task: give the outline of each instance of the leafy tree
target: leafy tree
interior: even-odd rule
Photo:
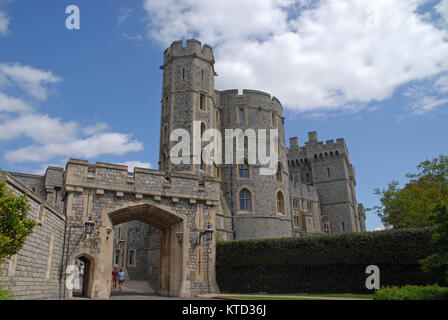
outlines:
[[[436,209],[435,222],[437,227],[435,231],[432,236],[432,244],[434,245],[436,253],[420,261],[421,262],[423,271],[427,272],[431,271],[442,272],[445,274],[446,281],[448,282],[448,202],[447,202],[437,205]]]
[[[0,264],[4,263],[6,259],[19,252],[21,249],[27,237],[31,234],[35,224],[34,220],[27,218],[29,207],[26,195],[19,196],[15,195],[13,191],[7,188],[6,183],[1,178],[2,174],[0,170]],[[9,300],[13,298],[12,293],[5,289],[0,282],[0,300]]]
[[[421,162],[417,167],[418,171],[416,174],[405,174],[409,180],[403,188],[399,188],[399,184],[396,180],[389,183],[387,188],[382,190],[376,188],[374,193],[380,197],[381,206],[376,206],[372,208],[380,216],[382,221],[386,227],[401,228],[414,228],[436,226],[435,218],[438,213],[436,209],[439,204],[444,201],[448,201],[448,156],[440,155],[439,157]]]
[[[0,264],[13,255],[19,252],[28,236],[31,234],[35,224],[34,220],[27,218],[29,207],[26,195],[17,196],[12,190],[8,189],[5,182],[0,179]],[[0,171],[0,177],[2,175]]]

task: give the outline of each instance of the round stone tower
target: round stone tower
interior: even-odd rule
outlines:
[[[267,139],[267,157],[271,148],[269,136],[271,129],[278,129],[278,153],[277,172],[273,175],[261,175],[260,169],[265,166],[260,163],[257,144],[257,161],[254,165],[249,163],[248,154],[250,139],[244,138],[244,162],[240,164],[227,164],[223,165],[222,188],[224,197],[233,215],[233,230],[235,239],[246,239],[284,237],[292,236],[292,229],[289,187],[289,180],[283,122],[282,107],[279,101],[268,93],[252,90],[244,90],[240,96],[237,90],[228,90],[219,92],[219,102],[222,110],[221,129],[224,138],[226,129],[241,129],[244,133],[248,130],[253,130],[257,136],[257,142],[260,137],[259,130],[265,128]],[[236,146],[235,148],[234,159],[236,159]]]
[[[193,164],[191,155],[189,164],[183,163],[175,164],[170,161],[170,150],[177,142],[170,142],[170,133],[176,129],[184,129],[188,131],[192,140],[193,135],[193,127],[194,121],[200,121],[199,130],[203,131],[207,129],[216,127],[214,107],[214,78],[215,74],[214,67],[215,62],[212,48],[206,44],[202,46],[200,41],[187,39],[185,48],[182,41],[175,41],[164,53],[164,64],[160,67],[163,71],[163,79],[161,123],[159,162],[159,169],[167,172],[178,171],[215,175],[214,168],[200,164]]]

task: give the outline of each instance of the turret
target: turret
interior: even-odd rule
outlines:
[[[175,41],[164,53],[164,64],[160,67],[163,71],[163,85],[161,106],[162,108],[160,142],[160,169],[168,173],[174,171],[184,171],[192,173],[213,174],[212,169],[206,166],[198,164],[194,165],[190,156],[190,163],[173,164],[170,160],[170,148],[179,142],[169,142],[171,132],[176,129],[184,129],[188,131],[191,139],[193,135],[193,121],[200,121],[202,130],[216,126],[214,99],[214,78],[215,74],[214,67],[214,57],[212,48],[207,45],[202,46],[199,40],[187,40],[185,47],[182,41]]]

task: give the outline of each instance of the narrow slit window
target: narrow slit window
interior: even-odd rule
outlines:
[[[246,121],[246,116],[244,108],[239,108],[239,122],[242,123]]]
[[[280,190],[277,194],[277,212],[281,214],[285,214],[285,212],[284,199],[283,194]]]
[[[205,110],[206,108],[206,102],[205,95],[201,94],[200,97],[200,110]]]
[[[249,165],[247,160],[245,159],[243,164],[240,164],[239,167],[239,177],[242,178],[249,178]]]
[[[169,96],[165,97],[165,101],[163,105],[163,113],[164,113],[168,112],[169,108],[169,97],[167,97]]]

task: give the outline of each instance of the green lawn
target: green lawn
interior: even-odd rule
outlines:
[[[237,293],[233,294],[226,294],[222,297],[231,299],[242,300],[309,300],[311,299],[301,298],[299,296],[316,297],[324,297],[347,298],[354,298],[369,299],[373,299],[373,294],[349,294],[351,293],[343,294],[309,294],[305,293],[279,294],[263,294],[265,293],[259,294],[251,293],[247,294],[241,293]],[[297,297],[292,296],[297,296]]]

